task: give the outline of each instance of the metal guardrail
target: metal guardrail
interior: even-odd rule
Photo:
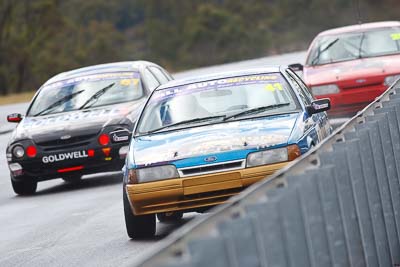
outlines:
[[[339,128],[329,137],[304,156],[276,173],[273,177],[251,187],[232,199],[228,204],[218,207],[211,213],[187,224],[161,242],[157,248],[135,265],[156,267],[191,266],[297,266],[400,266],[400,80],[367,107]]]

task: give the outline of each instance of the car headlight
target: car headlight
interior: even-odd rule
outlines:
[[[25,152],[23,147],[19,145],[15,146],[12,150],[12,154],[17,158],[22,158],[24,156]]]
[[[128,177],[129,184],[130,183],[142,183],[155,181],[168,179],[180,177],[179,176],[178,172],[175,166],[171,165],[162,165],[164,166],[150,167],[137,169],[133,169],[129,170]]]
[[[266,150],[265,151],[255,152],[251,153],[247,156],[246,167],[252,167],[271,164],[289,161],[293,160],[301,155],[301,151],[297,145],[290,145],[290,146],[282,148]]]
[[[384,81],[384,85],[387,86],[391,86],[396,80],[400,78],[400,74],[396,75],[387,76]]]
[[[328,85],[312,86],[311,89],[313,95],[315,96],[320,95],[324,95],[335,94],[339,93],[339,87],[335,84],[330,84]]]

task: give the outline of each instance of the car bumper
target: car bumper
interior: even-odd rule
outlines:
[[[285,166],[287,162],[270,165],[217,173],[158,181],[140,184],[127,184],[125,187],[133,211],[135,215],[140,215],[185,210],[193,210],[200,209],[224,203],[232,196],[237,194],[245,188],[254,183],[265,178],[267,176],[272,174],[277,170]]]
[[[359,111],[365,107],[385,91],[386,91],[387,87],[383,85],[374,85],[376,86],[361,87],[357,88],[345,89],[341,89],[341,92],[337,94],[316,96],[319,98],[329,98],[331,102],[331,109],[328,111],[329,117],[347,117],[355,115]]]
[[[54,154],[59,154],[77,151],[88,151],[84,146],[70,151],[62,150],[50,153],[40,153],[34,158],[29,159],[25,157],[21,160],[9,160],[8,164],[18,164],[21,169],[15,172],[11,171],[13,181],[14,180],[33,179],[37,181],[42,181],[71,176],[93,174],[105,172],[110,172],[121,171],[122,168],[125,162],[125,155],[121,155],[119,152],[122,147],[126,147],[128,144],[109,146],[110,150],[105,154],[102,150],[102,148],[94,148],[94,156],[82,158],[64,160],[57,162],[52,162],[44,163],[42,158]]]
[[[79,175],[85,175],[101,173],[112,172],[122,171],[121,170],[124,164],[124,160],[115,160],[107,162],[106,164],[99,163],[101,164],[83,165],[78,165],[84,168],[77,170],[73,170],[74,166],[69,166],[65,169],[71,169],[71,171],[60,173],[56,171],[52,170],[32,171],[28,169],[23,169],[22,175],[12,175],[12,179],[16,181],[28,179],[30,180],[34,179],[36,181],[43,181],[55,179],[59,178],[64,177]]]

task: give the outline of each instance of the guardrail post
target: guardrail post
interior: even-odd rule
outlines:
[[[400,237],[399,233],[400,229],[400,192],[399,175],[397,167],[397,163],[400,163],[400,161],[396,163],[396,157],[395,150],[397,149],[396,144],[399,144],[400,141],[399,136],[399,130],[395,131],[394,127],[390,128],[389,115],[387,110],[378,109],[377,111],[386,111],[385,113],[379,112],[375,115],[371,121],[377,121],[379,126],[379,133],[380,135],[384,153],[385,164],[387,172],[390,194],[391,203],[393,208],[393,215],[394,217],[397,235],[396,241],[398,246],[400,246],[399,241]],[[393,256],[395,262],[400,262],[400,249],[394,248],[395,252]],[[392,119],[393,127],[398,123]]]
[[[333,178],[334,176],[334,166],[330,165],[326,165],[320,169],[317,180],[319,192],[319,196],[321,200],[323,212],[326,224],[328,240],[332,257],[333,266],[348,266],[350,265],[345,238],[342,219],[336,186]]]
[[[281,218],[281,222],[284,229],[286,246],[289,260],[290,266],[311,266],[308,253],[308,246],[305,234],[305,230],[304,223],[301,213],[301,208],[299,204],[299,196],[296,188],[280,188],[280,190],[288,191],[277,197],[278,205]]]
[[[367,188],[364,169],[362,165],[361,154],[360,152],[362,144],[355,132],[345,134],[346,146],[346,153],[348,162],[350,178],[352,185],[358,220],[358,223],[362,240],[362,244],[365,256],[366,266],[379,266],[378,258],[372,221],[368,200]]]
[[[244,206],[249,215],[252,219],[261,238],[262,239],[258,242],[262,245],[259,247],[264,249],[265,261],[269,264],[266,266],[280,266],[284,267],[288,266],[287,257],[285,250],[284,236],[281,224],[280,225],[279,215],[276,202],[267,201],[263,203]]]
[[[231,262],[229,261],[229,257],[227,252],[227,248],[225,242],[226,241],[221,238],[214,237],[210,237],[206,239],[191,240],[188,245],[192,263],[193,261],[197,267],[207,266],[224,267],[228,267],[232,266]]]
[[[304,219],[305,231],[308,241],[309,255],[311,263],[311,266],[315,267],[324,266],[332,266],[331,255],[329,248],[326,225],[324,218],[321,201],[318,191],[318,173],[310,172],[300,176],[291,176],[287,178],[289,188],[293,184],[298,184],[298,188],[297,190],[299,195],[302,214],[302,218]]]
[[[260,260],[259,251],[260,249],[257,245],[257,237],[254,232],[254,224],[250,218],[246,217],[247,218],[237,218],[220,223],[218,226],[219,231],[222,235],[225,240],[228,247],[228,252],[230,260],[235,263],[235,266],[246,266],[250,267],[267,266],[265,265],[261,265]]]
[[[369,121],[364,124],[358,126],[357,128],[361,129],[365,128],[369,131],[370,141],[373,145],[372,154],[376,172],[375,179],[377,179],[382,206],[383,215],[389,248],[392,264],[398,262],[399,260],[400,247],[398,237],[393,208],[389,183],[389,179],[385,163],[385,155],[383,151],[383,145],[379,130],[379,123],[375,121]],[[385,136],[382,138],[389,138],[390,140],[390,136]]]
[[[356,133],[359,138],[362,145],[360,147],[360,153],[362,165],[364,172],[364,178],[368,200],[368,204],[370,211],[377,252],[378,258],[379,266],[391,266],[388,242],[388,238],[386,232],[386,228],[383,216],[383,210],[376,173],[372,149],[372,145],[368,129],[361,129]]]
[[[339,143],[333,144],[333,152],[327,153],[322,153],[320,156],[322,163],[330,163],[336,166],[333,170],[334,175],[330,178],[334,180],[337,192],[343,224],[344,232],[349,256],[350,266],[365,266],[365,256],[363,250],[361,237],[353,192],[353,188],[349,172],[348,159],[346,153],[346,144],[341,142]]]

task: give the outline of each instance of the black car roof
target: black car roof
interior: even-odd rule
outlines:
[[[81,68],[61,73],[49,79],[44,85],[46,85],[63,80],[76,77],[87,75],[102,73],[116,72],[133,71],[137,71],[141,68],[147,66],[158,66],[152,62],[144,61],[127,61],[125,62],[119,62],[103,64],[95,65]]]
[[[259,68],[236,71],[223,72],[214,74],[205,75],[182,79],[173,80],[162,85],[155,90],[162,90],[167,88],[180,86],[188,84],[196,83],[206,81],[226,78],[240,76],[257,74],[279,72],[283,68],[288,68],[285,66],[275,66],[271,67]]]

